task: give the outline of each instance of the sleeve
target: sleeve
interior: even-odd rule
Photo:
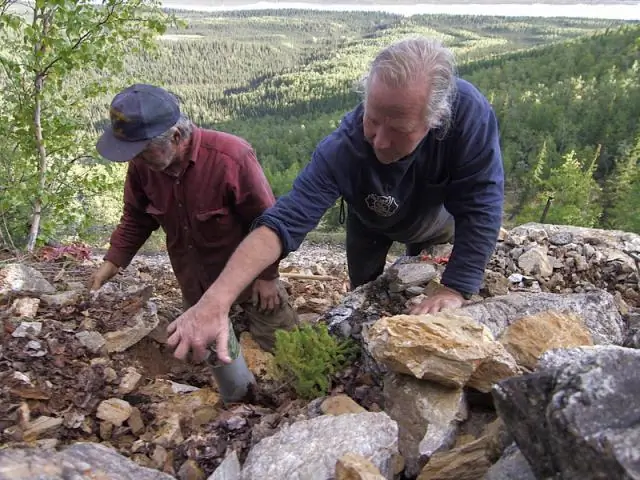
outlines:
[[[236,213],[241,217],[243,224],[247,226],[247,230],[249,230],[254,221],[268,208],[274,205],[275,201],[275,197],[262,168],[257,159],[254,150],[250,149],[238,164],[239,166],[236,182],[231,188],[234,199],[234,205]],[[257,278],[264,280],[272,280],[278,277],[279,260],[265,269]]]
[[[453,250],[449,261],[442,278],[442,284],[464,293],[477,293],[484,278],[484,270],[494,250],[502,220],[504,193],[504,173],[499,138],[499,128],[495,114],[489,103],[485,100],[478,107],[469,109],[466,113],[467,120],[463,126],[458,142],[457,152],[451,160],[455,166],[451,174],[452,180],[447,190],[445,201],[445,207],[455,219],[455,234]]]
[[[285,257],[291,252],[297,250],[308,233],[316,227],[324,214],[336,201],[340,195],[339,186],[326,161],[320,151],[316,149],[309,164],[302,170],[293,183],[292,190],[286,195],[279,197],[275,205],[269,209],[254,222],[254,227],[265,226],[276,232],[280,238],[283,248],[281,258]]]
[[[134,163],[129,162],[124,188],[124,202],[123,213],[119,223],[110,238],[110,247],[105,255],[104,259],[109,261],[122,268],[126,268],[153,231],[159,228],[159,224],[146,210],[149,201],[141,187],[138,173]]]

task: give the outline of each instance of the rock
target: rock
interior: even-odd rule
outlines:
[[[573,242],[573,235],[569,232],[565,231],[561,231],[553,234],[549,238],[549,242],[554,245],[559,246],[563,246]]]
[[[323,414],[332,415],[339,415],[349,413],[362,413],[367,411],[365,409],[348,396],[340,393],[339,395],[331,396],[324,400],[320,405],[320,409]]]
[[[108,332],[103,335],[106,341],[106,348],[109,353],[124,351],[134,345],[156,328],[159,322],[155,303],[148,301],[144,307],[135,314],[132,320],[133,326],[123,328],[114,332]]]
[[[23,264],[17,263],[6,265],[6,266],[0,269],[0,296],[6,295],[10,293],[15,293],[23,295],[34,294],[32,295],[51,294],[55,293],[55,289],[43,276],[40,272],[33,268]]]
[[[516,445],[514,443],[506,449],[502,457],[493,465],[489,469],[483,480],[536,480],[529,464]]]
[[[14,300],[11,309],[13,312],[13,314],[19,317],[23,317],[36,318],[40,302],[39,298],[22,297]]]
[[[385,479],[375,465],[363,456],[351,453],[347,453],[338,460],[335,471],[335,480],[383,480]]]
[[[167,327],[171,322],[162,314],[158,313],[158,324],[148,335],[148,337],[162,345],[166,344],[168,339]]]
[[[249,332],[242,332],[240,336],[239,341],[245,360],[250,371],[258,378],[266,378],[270,377],[271,366],[274,358],[272,354],[261,349]]]
[[[167,448],[172,448],[184,441],[184,436],[183,438],[180,422],[180,417],[177,413],[166,418],[161,422],[157,432],[152,441],[155,444]]]
[[[518,265],[522,270],[525,275],[538,275],[543,278],[550,277],[553,273],[553,267],[547,254],[541,247],[534,247],[519,256],[518,261]]]
[[[452,389],[432,382],[419,380],[409,375],[388,373],[384,379],[385,412],[398,423],[399,435],[398,441],[399,451],[405,461],[405,474],[411,477],[417,476],[429,458],[441,449],[447,449],[453,445],[459,423],[467,418],[468,412],[462,389]]]
[[[99,353],[106,344],[106,340],[99,332],[93,331],[82,331],[75,334],[75,336],[80,343],[92,353]]]
[[[419,379],[428,380],[447,386],[457,388],[468,386],[487,392],[496,381],[518,373],[518,369],[513,359],[499,342],[495,341],[490,331],[483,325],[474,321],[471,317],[449,312],[441,312],[435,315],[398,315],[384,318],[376,322],[367,332],[366,344],[373,357],[392,371],[412,375]]]
[[[133,406],[131,414],[127,421],[132,433],[137,436],[141,435],[145,431],[145,427],[140,410]]]
[[[118,393],[125,395],[130,393],[134,391],[142,377],[142,375],[133,368],[129,368],[126,374],[122,379],[118,388]]]
[[[626,331],[624,321],[617,310],[613,295],[603,290],[596,290],[587,293],[571,294],[537,293],[520,292],[498,297],[489,298],[484,301],[465,306],[456,311],[462,314],[471,316],[475,321],[487,326],[495,337],[500,337],[506,328],[518,319],[545,311],[551,310],[563,313],[569,312],[575,314],[583,320],[592,337],[594,344],[614,344],[621,345],[624,340]]]
[[[509,289],[511,282],[503,275],[499,273],[487,270],[485,274],[484,283],[484,287],[490,296],[494,296],[505,295],[509,293]]]
[[[534,373],[504,380],[494,387],[493,394],[497,410],[531,467],[537,478],[635,478],[640,476],[640,458],[637,454],[637,447],[640,442],[640,431],[637,413],[640,409],[640,378],[637,374],[640,364],[640,351],[616,346],[593,346],[549,351],[540,360],[538,370]]]
[[[42,329],[42,322],[21,322],[17,328],[12,332],[12,337],[17,338],[24,338],[29,335],[34,336],[38,336]]]
[[[207,480],[240,480],[241,468],[235,449],[229,454],[227,455],[223,461],[217,468],[208,478]]]
[[[40,296],[41,300],[46,304],[51,307],[61,307],[78,304],[81,300],[82,295],[82,291],[74,290],[70,290],[51,295],[49,294],[44,294]]]
[[[308,420],[299,421],[285,427],[273,435],[262,440],[251,449],[244,464],[241,476],[242,480],[253,480],[271,478],[281,478],[313,480],[333,478],[336,462],[347,453],[354,453],[367,457],[380,471],[385,479],[393,479],[394,457],[397,453],[397,442],[398,430],[396,422],[383,412],[368,412],[359,414],[325,415]]]
[[[76,443],[58,452],[52,449],[21,449],[8,448],[0,450],[0,478],[9,480],[31,480],[35,479],[58,480],[65,480],[73,478],[117,479],[122,480],[171,480],[175,478],[161,472],[140,466],[112,449],[100,444],[92,443]]]
[[[45,416],[41,416],[36,419],[28,423],[23,433],[23,439],[26,441],[32,441],[43,435],[49,434],[58,429],[63,423],[64,419]]]
[[[132,406],[124,400],[117,398],[110,398],[110,399],[102,401],[98,406],[96,417],[102,420],[107,421],[116,426],[120,426],[128,419],[132,412]]]
[[[518,320],[509,326],[499,340],[520,366],[533,370],[542,354],[551,349],[593,345],[591,335],[584,325],[583,320],[573,313],[560,313],[552,311],[545,311]]]
[[[486,454],[488,442],[487,437],[483,437],[467,443],[461,446],[445,452],[436,453],[429,461],[416,480],[476,480],[482,478],[491,465]]]
[[[179,480],[205,480],[205,475],[203,471],[193,459],[190,459],[183,463],[179,470],[177,475]]]
[[[391,266],[385,273],[390,281],[389,290],[392,292],[400,292],[405,290],[409,287],[426,284],[437,276],[437,271],[433,264],[429,263],[407,263]]]

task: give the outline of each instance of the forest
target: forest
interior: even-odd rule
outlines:
[[[394,40],[416,34],[440,37],[456,54],[459,75],[475,84],[490,100],[499,118],[507,187],[505,225],[531,220],[640,231],[640,221],[633,212],[640,204],[640,122],[640,27],[638,23],[604,20],[418,15],[408,17],[382,13],[273,10],[218,13],[164,11],[173,18],[158,35],[155,48],[128,49],[117,75],[108,75],[97,65],[70,71],[55,92],[68,98],[88,80],[97,86],[88,99],[71,101],[74,140],[81,139],[84,151],[51,157],[54,174],[47,175],[47,191],[57,193],[43,197],[40,242],[77,238],[103,245],[120,214],[125,166],[103,163],[90,148],[107,119],[108,103],[117,89],[134,81],[158,84],[178,94],[186,112],[199,126],[231,132],[252,143],[276,195],[286,194],[299,170],[308,162],[315,145],[338,125],[342,116],[361,101],[354,86],[377,51]],[[0,204],[0,241],[20,243],[27,237],[32,193],[23,183],[29,172],[18,173],[16,158],[0,147],[0,161],[6,164],[0,175],[3,194]],[[319,228],[325,230],[340,229],[335,209],[328,212]],[[20,130],[8,135],[19,142]]]

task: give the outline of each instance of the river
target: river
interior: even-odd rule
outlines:
[[[220,5],[208,5],[206,0],[202,3],[191,3],[187,0],[185,3],[163,2],[163,6],[167,8],[213,12],[264,9],[297,9],[339,11],[376,11],[393,13],[408,16],[416,14],[439,14],[535,17],[556,17],[595,18],[621,20],[640,20],[640,3],[610,4],[546,4],[542,3],[526,4],[385,4],[368,5],[348,4],[330,4],[291,2],[274,2],[262,1],[248,4]]]

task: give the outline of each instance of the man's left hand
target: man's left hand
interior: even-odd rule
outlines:
[[[437,291],[419,304],[410,309],[410,314],[416,315],[425,314],[433,314],[445,309],[454,309],[462,306],[464,302],[463,296],[459,292],[441,285]]]
[[[280,306],[281,300],[278,288],[278,279],[270,280],[266,280],[256,279],[253,284],[252,291],[252,299],[253,305],[263,312],[269,312],[275,310]]]

